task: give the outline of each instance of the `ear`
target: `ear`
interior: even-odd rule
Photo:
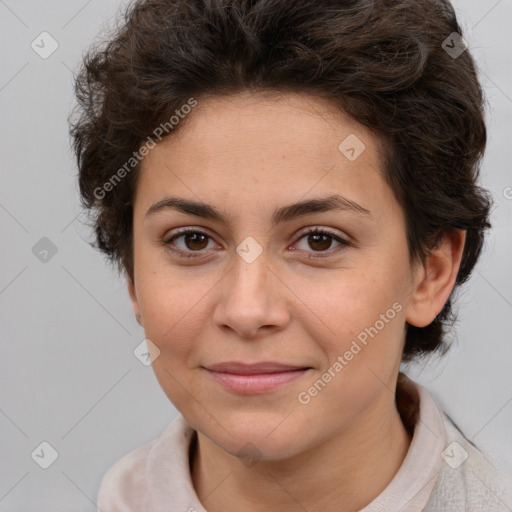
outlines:
[[[128,290],[132,304],[133,309],[136,319],[139,324],[139,325],[143,326],[142,320],[141,317],[140,310],[136,293],[135,286],[132,279],[128,276],[127,281]]]
[[[429,325],[442,310],[453,289],[460,266],[467,232],[463,230],[453,230],[445,236],[438,246],[432,250],[425,264],[419,268],[412,293],[406,316],[406,321],[413,326],[422,327]]]

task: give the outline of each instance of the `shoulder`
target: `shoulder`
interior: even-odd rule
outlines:
[[[97,505],[99,510],[113,512],[130,512],[134,510],[144,510],[144,501],[147,491],[146,461],[151,450],[157,440],[154,440],[131,451],[115,462],[103,476],[98,494]]]
[[[451,418],[447,414],[441,413],[446,437],[446,444],[443,451],[440,455],[443,461],[436,485],[425,511],[449,510],[456,511],[480,510],[497,511],[510,510],[510,495],[511,475],[503,469],[498,468],[474,443],[469,440]]]
[[[167,427],[159,437],[129,452],[113,464],[103,476],[98,494],[97,505],[98,511],[109,512],[144,512],[149,505],[150,493],[155,462],[164,457],[169,467],[167,472],[171,472],[175,464],[174,457],[169,457],[170,451],[179,458],[189,437],[185,436],[189,430],[181,416],[177,416]]]

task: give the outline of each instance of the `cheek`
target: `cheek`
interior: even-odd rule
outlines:
[[[164,360],[175,368],[179,367],[176,362],[192,350],[194,343],[203,321],[202,316],[201,297],[204,296],[204,291],[175,279],[171,280],[163,274],[156,272],[141,280],[142,284],[138,291],[138,299],[144,324],[145,336],[155,343],[161,351],[161,360]]]
[[[401,300],[400,287],[391,275],[384,272],[371,273],[365,271],[361,272],[351,269],[331,277],[327,280],[317,280],[315,286],[311,286],[311,281],[305,280],[301,281],[296,280],[294,286],[294,293],[301,298],[306,307],[304,311],[311,320],[309,324],[325,331],[326,336],[346,340],[356,336],[379,320],[381,315],[386,315],[385,320],[393,320],[398,317],[399,307],[393,308],[393,304]]]
[[[338,417],[341,423],[349,421],[363,412],[383,391],[387,387],[391,388],[394,376],[400,364],[404,337],[404,310],[402,304],[391,295],[385,296],[385,290],[375,289],[376,297],[372,294],[353,303],[338,293],[336,307],[331,310],[329,318],[324,319],[329,325],[329,334],[315,337],[315,332],[309,333],[322,350],[324,363],[313,379],[304,386],[301,404],[311,400],[311,408],[305,408],[303,412],[310,418],[319,430],[323,429],[322,422],[329,422],[332,417]]]
[[[195,374],[192,370],[195,351],[197,351],[196,340],[200,339],[200,332],[204,321],[201,317],[201,294],[194,293],[188,288],[168,283],[157,276],[153,281],[146,280],[145,285],[140,291],[139,303],[144,321],[144,329],[146,337],[152,341],[158,348],[160,352],[158,357],[151,364],[156,377],[162,389],[174,406],[180,410],[187,410],[190,406],[190,395],[188,391],[193,389],[193,381]]]
[[[400,293],[400,283],[390,271],[383,272],[375,265],[370,267],[372,271],[348,272],[340,274],[336,280],[331,280],[318,287],[313,288],[304,282],[303,288],[296,293],[307,298],[307,309],[303,309],[306,315],[301,325],[307,332],[308,337],[314,341],[322,353],[322,380],[332,382],[329,386],[329,391],[323,394],[323,400],[334,400],[343,396],[344,408],[353,397],[370,396],[382,387],[382,382],[388,382],[400,363],[404,338],[405,310]]]

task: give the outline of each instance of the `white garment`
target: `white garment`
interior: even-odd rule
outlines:
[[[411,445],[399,470],[384,491],[359,512],[433,512],[512,511],[509,494],[511,483],[510,476],[499,475],[487,460],[461,433],[448,417],[440,412],[428,392],[422,386],[408,381],[419,394],[419,415],[415,425]],[[199,500],[193,487],[189,467],[189,446],[195,432],[185,421],[182,416],[177,416],[158,438],[130,452],[115,463],[104,475],[98,496],[98,512],[207,512]]]

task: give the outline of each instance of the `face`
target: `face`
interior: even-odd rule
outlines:
[[[134,306],[147,337],[161,351],[152,364],[160,386],[189,424],[232,455],[251,442],[267,460],[275,460],[303,452],[337,435],[369,414],[393,385],[399,368],[404,340],[404,329],[417,276],[409,261],[403,212],[382,176],[382,159],[376,137],[324,100],[298,95],[271,96],[239,94],[227,97],[199,100],[180,132],[154,147],[143,160],[134,203],[134,282],[129,287]],[[209,205],[200,208],[173,199]],[[297,203],[308,203],[301,207],[289,208]]]

